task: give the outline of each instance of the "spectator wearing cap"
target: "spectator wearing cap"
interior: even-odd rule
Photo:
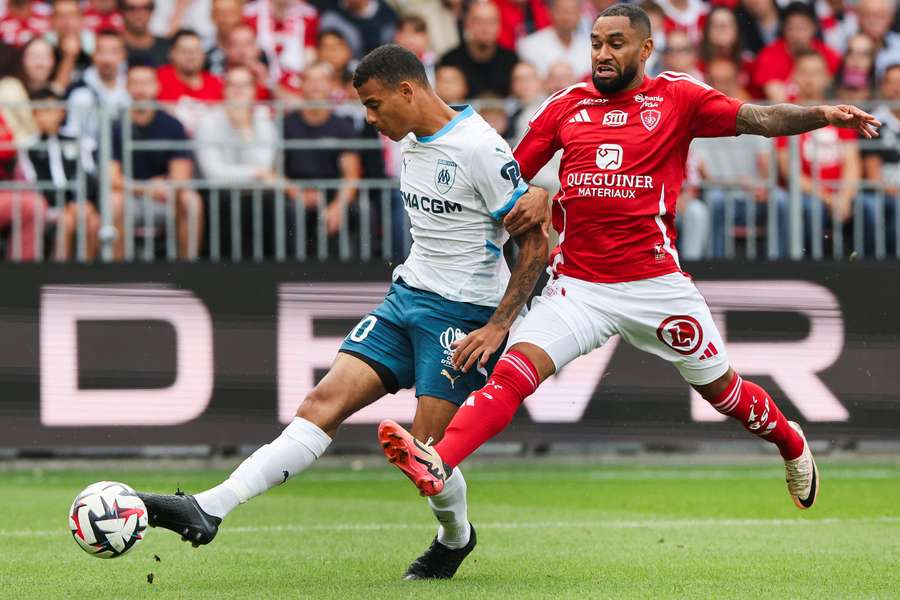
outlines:
[[[129,98],[126,86],[126,56],[124,42],[121,33],[111,30],[102,30],[96,34],[96,46],[93,59],[93,65],[86,70],[80,84],[70,91],[68,102],[68,120],[66,126],[67,131],[87,136],[99,144],[100,130],[98,109],[102,107],[108,110],[111,118],[117,119],[128,105]]]
[[[0,18],[0,41],[13,46],[21,47],[31,39],[42,36],[50,30],[50,7],[46,4],[29,0],[9,0],[6,6],[6,14]]]
[[[215,29],[214,41],[211,47],[207,50],[206,57],[205,69],[217,76],[222,76],[227,71],[225,52],[231,31],[243,23],[243,0],[213,0],[211,7],[211,20]]]
[[[777,102],[786,101],[789,95],[788,87],[794,68],[795,57],[810,51],[816,52],[822,55],[830,75],[836,72],[840,64],[840,56],[816,37],[817,22],[815,14],[810,6],[801,2],[793,2],[784,10],[781,37],[762,50],[756,60],[751,81],[752,90],[756,93],[762,93],[765,98]]]
[[[79,84],[84,71],[92,64],[91,57],[94,51],[95,38],[92,31],[84,27],[81,9],[78,0],[54,0],[51,21],[51,31],[44,36],[55,48],[57,66],[54,78],[55,88],[61,90],[68,90],[71,85]]]
[[[353,51],[355,58],[360,59],[366,54],[380,45],[391,42],[394,38],[398,17],[393,8],[383,0],[344,0],[335,3],[331,9],[324,12],[321,18],[321,28],[339,30],[345,37]]]
[[[492,92],[504,96],[509,95],[512,69],[518,61],[517,54],[499,46],[497,41],[500,28],[500,19],[497,7],[490,2],[477,2],[469,7],[464,24],[463,43],[443,56],[439,61],[439,65],[449,64],[457,67],[465,74],[470,96],[474,97],[486,92]]]
[[[127,54],[127,63],[132,64],[150,65],[157,67],[164,65],[169,61],[169,41],[165,38],[154,36],[149,29],[149,22],[155,7],[155,0],[121,0],[121,7],[124,25],[123,33]]]
[[[257,0],[244,6],[244,21],[253,28],[257,36],[257,43],[264,53],[271,72],[271,79],[277,81],[283,78],[286,73],[302,73],[307,65],[316,59],[315,49],[320,22],[319,15],[315,8],[301,0]]]
[[[581,0],[554,0],[550,11],[552,24],[519,40],[516,48],[518,55],[522,60],[535,66],[540,76],[545,76],[550,65],[559,61],[569,62],[578,79],[591,74],[590,47],[590,38],[588,33],[579,29],[581,14]]]
[[[124,20],[121,12],[119,8],[118,0],[89,0],[84,9],[83,14],[83,23],[85,28],[95,33],[110,30],[121,32],[124,28]]]
[[[76,255],[76,235],[80,222],[84,222],[87,260],[93,260],[97,253],[101,220],[97,209],[98,189],[93,152],[96,148],[90,139],[66,133],[61,130],[66,114],[62,97],[47,87],[32,94],[31,98],[34,103],[33,114],[39,132],[20,155],[23,170],[28,180],[34,183],[53,184],[50,188],[41,188],[46,203],[61,210],[59,225],[63,231],[61,245],[56,248],[56,257],[65,261]],[[113,217],[120,217],[121,211],[120,206],[113,205]],[[77,189],[79,175],[84,179],[84,189]]]
[[[125,156],[122,124],[113,126],[113,161],[108,171],[113,191],[122,194],[127,187],[140,203],[134,212],[139,216],[144,214],[143,203],[149,203],[154,222],[142,224],[154,233],[164,221],[169,199],[174,198],[178,256],[183,259],[194,259],[197,255],[203,231],[203,205],[196,191],[181,185],[193,177],[193,154],[186,148],[136,150]],[[132,140],[183,144],[189,140],[184,127],[176,118],[148,103],[154,101],[159,93],[159,82],[156,69],[151,64],[129,63],[127,77],[127,88],[133,104],[130,110]],[[124,238],[119,236],[114,247],[116,257],[122,257],[124,252]],[[126,181],[125,176],[130,171],[131,181]]]
[[[221,80],[203,69],[205,57],[202,42],[199,36],[191,30],[180,30],[172,39],[170,53],[171,64],[158,68],[159,88],[158,101],[172,105],[174,113],[190,132],[194,130],[198,119],[206,104],[223,100],[223,89]]]
[[[895,20],[896,4],[894,0],[859,0],[857,11],[860,31],[866,34],[874,41],[876,50],[875,65],[875,72],[877,77],[881,76],[889,65],[900,64],[900,33],[891,31],[891,27]]]

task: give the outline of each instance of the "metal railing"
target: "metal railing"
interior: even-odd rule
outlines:
[[[62,259],[67,235],[63,217],[67,205],[77,204],[74,260],[88,262],[90,240],[97,239],[100,261],[209,260],[213,261],[270,260],[365,261],[402,259],[409,245],[408,220],[396,190],[398,181],[385,176],[338,179],[292,179],[284,166],[291,152],[345,151],[383,153],[386,143],[378,138],[336,139],[287,139],[282,135],[285,116],[301,108],[323,108],[321,103],[274,103],[264,105],[275,131],[273,177],[267,180],[229,180],[204,178],[195,161],[194,173],[189,179],[158,181],[152,194],[143,182],[134,180],[136,161],[144,151],[196,151],[196,141],[140,140],[133,135],[136,126],[128,109],[116,115],[100,107],[93,116],[97,125],[96,154],[92,166],[78,159],[74,175],[63,182],[17,178],[0,182],[0,193],[7,193],[13,206],[9,223],[0,223],[0,241],[11,260],[22,260],[22,197],[36,193],[42,195],[50,211],[39,210],[33,219],[35,260]],[[847,226],[841,224],[838,206],[822,211],[816,140],[812,138],[812,191],[801,189],[801,151],[796,137],[787,143],[788,177],[781,176],[774,140],[769,148],[765,199],[751,198],[742,184],[728,181],[700,182],[700,199],[708,213],[702,259],[813,259],[859,257],[879,259],[900,258],[900,213],[882,181],[862,181]],[[112,176],[114,123],[119,123],[122,179],[118,187]],[[14,147],[21,153],[50,150],[48,142],[29,143],[0,144],[0,150]],[[362,113],[358,104],[336,107],[361,123]],[[100,224],[92,231],[88,224],[88,205],[95,205]],[[96,178],[96,198],[87,198],[88,178]],[[171,109],[170,105],[140,103],[133,108]],[[236,138],[227,141],[227,147],[239,147],[246,142]],[[693,232],[682,229],[682,241]],[[334,212],[341,213],[334,228]]]

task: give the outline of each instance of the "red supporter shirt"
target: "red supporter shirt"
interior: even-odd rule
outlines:
[[[843,128],[838,128],[830,125],[823,128],[802,134],[799,136],[801,166],[803,174],[809,177],[813,177],[814,170],[819,181],[824,185],[832,189],[839,188],[843,170],[844,153],[847,143],[857,143],[858,136],[855,130]],[[778,149],[788,148],[788,138],[777,138],[776,142]]]
[[[778,39],[761,50],[756,60],[751,83],[755,91],[761,92],[764,86],[771,81],[787,82],[791,77],[794,66],[794,60],[788,50],[786,42],[782,39]],[[834,50],[819,40],[813,39],[811,49],[820,53],[826,60],[830,73],[834,74],[840,66],[841,58]]]
[[[304,2],[297,2],[288,9],[283,20],[277,20],[271,13],[270,6],[263,0],[247,4],[244,8],[244,22],[257,32],[257,42],[273,64],[276,78],[284,71],[301,73],[306,65],[306,53],[315,49],[317,45],[318,27],[319,18],[316,9]]]
[[[83,13],[83,23],[84,27],[96,33],[105,30],[112,30],[121,32],[124,28],[124,21],[120,12],[102,13],[98,11],[92,6],[88,6]]]
[[[550,11],[545,3],[540,0],[526,0],[522,1],[510,0],[493,0],[500,14],[501,27],[497,42],[499,46],[508,50],[515,51],[516,41],[522,37],[551,25]]]
[[[9,14],[0,18],[0,41],[9,45],[20,47],[27,43],[31,38],[42,36],[50,30],[49,8],[42,3],[32,2],[32,14],[24,20]]]
[[[196,88],[190,86],[184,81],[178,77],[172,65],[164,65],[158,69],[158,78],[160,89],[158,100],[166,102],[174,102],[185,96],[199,100],[211,102],[223,100],[223,86],[221,80],[207,72],[202,72],[202,82],[200,87]]]
[[[592,282],[615,283],[649,278],[680,271],[675,243],[675,206],[685,174],[688,151],[692,138],[735,136],[737,113],[741,103],[686,75],[666,71],[656,78],[646,77],[638,89],[605,96],[588,83],[579,83],[554,93],[534,114],[528,130],[514,152],[525,179],[530,181],[559,148],[564,150],[559,171],[561,188],[553,203],[553,223],[561,238],[552,258],[553,272]]]

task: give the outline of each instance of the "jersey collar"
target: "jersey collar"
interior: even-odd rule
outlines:
[[[417,141],[421,143],[427,143],[432,142],[447,134],[460,122],[474,114],[474,109],[469,105],[462,105],[460,106],[452,106],[450,107],[459,113],[456,116],[442,127],[442,128],[432,135],[421,137],[416,136]]]

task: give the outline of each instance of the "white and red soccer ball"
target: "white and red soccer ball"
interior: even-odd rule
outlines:
[[[115,558],[123,555],[136,545],[143,537],[148,525],[147,511],[143,502],[132,488],[122,483],[104,481],[90,485],[76,497],[69,511],[69,524],[73,537],[80,547],[88,553],[99,558]]]

